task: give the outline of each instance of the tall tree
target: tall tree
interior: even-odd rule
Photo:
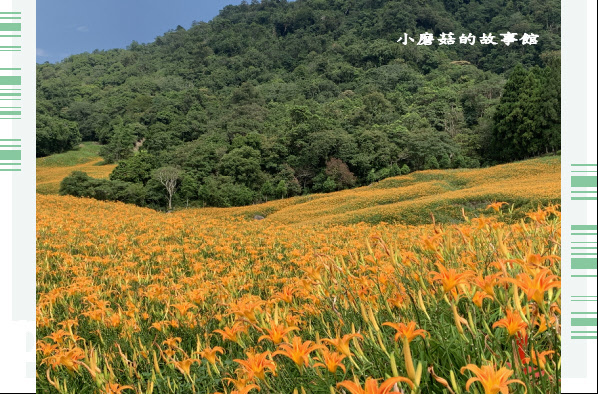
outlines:
[[[162,167],[155,170],[153,174],[154,179],[155,179],[163,185],[166,191],[168,202],[168,210],[171,211],[172,209],[172,199],[175,192],[178,186],[178,183],[181,177],[182,173],[180,169],[173,167],[170,166],[166,167]]]
[[[527,144],[525,140],[524,134],[526,134],[525,124],[529,125],[529,121],[526,117],[525,107],[531,105],[522,101],[530,94],[525,90],[533,83],[529,72],[519,63],[513,71],[506,84],[499,104],[494,115],[494,123],[492,145],[490,149],[498,161],[506,161],[520,159],[524,157],[527,150]]]

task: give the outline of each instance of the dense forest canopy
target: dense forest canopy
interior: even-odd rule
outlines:
[[[78,173],[65,181],[62,192],[164,208],[169,198],[155,171],[166,168],[177,169],[176,189],[171,203],[219,206],[241,205],[307,193],[339,190],[422,169],[473,167],[521,159],[560,150],[560,1],[550,0],[425,0],[413,1],[351,0],[255,1],[225,8],[212,21],[195,23],[188,30],[180,26],[148,44],[133,43],[127,48],[74,55],[58,63],[37,65],[37,156],[42,156],[74,148],[83,140],[103,143],[102,155],[107,162],[119,162],[109,180],[95,180]],[[499,45],[489,45],[415,45],[420,33],[475,34],[494,33]],[[535,33],[539,36],[537,45],[503,44],[500,32]],[[406,32],[415,42],[397,43]]]

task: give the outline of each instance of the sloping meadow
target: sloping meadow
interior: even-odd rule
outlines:
[[[436,170],[416,172],[408,175],[386,179],[365,187],[328,194],[316,194],[247,207],[224,209],[207,209],[196,212],[207,217],[238,216],[251,219],[256,215],[265,216],[267,220],[276,223],[315,225],[313,224],[337,224],[395,222],[417,225],[431,223],[433,214],[436,220],[448,223],[464,222],[463,212],[470,217],[494,212],[485,208],[490,204],[497,201],[508,202],[511,209],[502,213],[502,220],[520,220],[529,211],[541,204],[560,203],[560,157],[552,156],[481,169],[465,170]]]
[[[315,393],[464,392],[470,389],[485,393],[508,392],[559,393],[560,327],[560,213],[557,205],[536,206],[516,219],[499,197],[511,202],[524,201],[528,203],[557,199],[559,163],[554,159],[542,159],[483,170],[416,173],[355,190],[267,204],[272,210],[264,220],[253,220],[253,208],[187,210],[166,214],[129,205],[68,197],[38,195],[37,224],[37,383],[39,392],[236,393]],[[464,217],[457,206],[458,224],[441,223],[413,226],[385,223],[354,223],[378,215],[386,221],[413,212],[418,222],[451,206],[451,200],[485,205],[468,210],[495,214]]]

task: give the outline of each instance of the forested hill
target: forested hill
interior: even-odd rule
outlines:
[[[305,193],[341,190],[419,169],[471,167],[531,157],[560,150],[560,1],[549,0],[419,0],[413,1],[355,0],[307,0],[294,2],[266,0],[225,7],[213,21],[196,23],[187,30],[180,26],[148,44],[132,43],[128,48],[74,55],[56,64],[37,65],[37,156],[44,156],[76,147],[82,139],[103,143],[102,155],[107,162],[119,162],[108,183],[100,187],[125,189],[139,205],[164,206],[164,190],[154,175],[157,168],[174,168],[178,181],[173,203],[198,202],[203,205],[222,206],[241,205]],[[503,44],[500,33],[538,34],[538,45]],[[436,40],[431,46],[416,45],[421,33],[433,33]],[[440,35],[451,31],[457,40],[454,45],[437,45]],[[458,36],[471,33],[478,38],[474,45],[460,44]],[[482,45],[478,37],[492,32],[498,45]],[[415,39],[403,46],[405,34]],[[113,199],[119,193],[99,193]]]

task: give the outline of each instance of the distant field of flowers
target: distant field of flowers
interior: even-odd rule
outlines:
[[[389,178],[365,187],[326,194],[317,194],[274,201],[255,206],[221,209],[205,209],[200,212],[207,217],[221,217],[240,216],[251,218],[256,214],[266,216],[270,222],[314,225],[319,224],[339,224],[393,222],[416,224],[430,223],[432,211],[438,221],[448,223],[463,222],[462,207],[469,216],[482,214],[486,206],[495,201],[505,201],[510,203],[511,212],[505,211],[504,220],[522,219],[526,212],[542,204],[560,203],[561,188],[560,175],[560,156],[547,157],[481,169],[439,170],[422,171],[399,177]]]
[[[560,181],[558,159],[552,158],[475,171],[430,171],[387,180],[366,188],[314,197],[311,202],[293,198],[254,208],[192,209],[166,214],[134,206],[68,197],[37,195],[37,390],[49,393],[368,393],[560,393],[560,210],[550,200],[558,200]],[[376,216],[385,221],[412,211],[430,223],[416,226],[372,222]],[[257,209],[266,215],[265,221],[246,218]],[[468,209],[450,208],[452,200],[472,204]],[[546,202],[520,212],[518,205]],[[455,224],[442,223],[439,217],[454,218]]]
[[[98,156],[100,145],[89,143],[83,143],[78,149],[64,153],[36,159],[36,192],[42,194],[58,194],[60,186],[60,182],[74,171],[82,171],[94,178],[108,178],[111,172],[116,166],[115,164],[105,165],[100,165],[104,160]]]

